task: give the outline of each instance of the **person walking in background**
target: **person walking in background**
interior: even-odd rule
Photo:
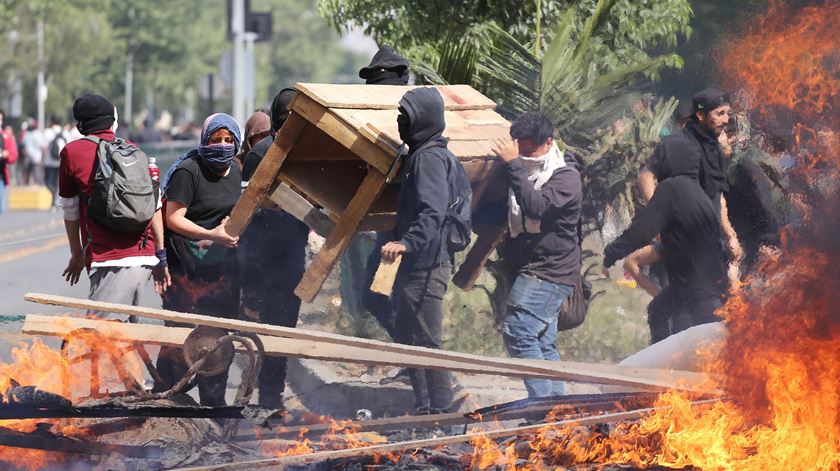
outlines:
[[[165,233],[166,249],[172,277],[172,286],[163,294],[163,308],[172,310],[236,319],[239,309],[240,290],[238,265],[235,250],[239,238],[231,236],[225,231],[225,223],[241,192],[241,172],[234,160],[241,144],[240,130],[235,120],[227,114],[217,113],[208,117],[204,123],[199,147],[182,155],[173,165],[162,181],[162,188],[165,199],[166,228]],[[167,391],[188,371],[181,348],[162,347],[156,364],[162,380],[155,384],[154,391]],[[204,406],[221,406],[225,404],[225,393],[228,370],[218,375],[198,378],[200,401]],[[182,324],[169,322],[165,325],[178,326]]]
[[[294,290],[304,274],[306,249],[309,232],[309,227],[278,207],[263,207],[256,212],[242,236],[240,252],[243,267],[242,280],[242,306],[244,319],[258,322],[294,328],[297,324],[302,301],[294,294]],[[296,93],[294,89],[287,88],[280,91],[272,102],[270,112],[270,134],[254,144],[244,158],[243,181],[248,183],[289,115],[289,106]],[[287,367],[286,357],[265,357],[259,380],[259,404],[272,409],[282,409]]]
[[[3,120],[5,116],[5,112],[0,108],[0,214],[6,211],[8,207],[7,189],[11,183],[11,176],[13,173],[13,166],[17,160],[18,154],[17,143],[15,142],[14,135],[5,128],[3,124]]]
[[[246,122],[242,147],[236,157],[236,162],[242,170],[244,166],[244,161],[246,156],[253,146],[269,135],[271,130],[271,121],[268,110],[258,109],[252,114]]]
[[[143,298],[154,287],[161,294],[170,283],[163,243],[163,225],[159,202],[152,218],[145,230],[125,232],[109,227],[93,214],[89,202],[96,188],[97,154],[99,147],[114,140],[117,125],[115,108],[105,97],[87,93],[76,100],[73,107],[73,114],[79,130],[85,137],[67,144],[60,153],[58,200],[57,206],[62,209],[71,255],[69,262],[62,275],[71,286],[78,282],[82,271],[86,266],[89,270],[91,300],[134,305],[150,305],[152,301]],[[100,313],[100,317],[115,318],[125,320],[126,316]],[[150,191],[157,193],[151,182]]]
[[[515,358],[559,360],[560,356],[557,349],[558,315],[563,302],[570,296],[579,280],[581,268],[579,229],[582,195],[582,184],[575,159],[567,158],[553,139],[554,128],[549,119],[537,112],[528,112],[516,120],[510,128],[510,135],[496,140],[493,151],[506,165],[509,188],[508,215],[509,237],[504,244],[505,258],[515,271],[516,277],[508,295],[506,312],[502,328],[503,338],[509,354]],[[542,397],[564,394],[564,382],[539,379],[524,379],[529,397]]]
[[[68,143],[68,138],[64,131],[59,118],[54,116],[50,118],[50,127],[44,130],[45,141],[48,145],[43,159],[44,165],[44,178],[45,184],[52,194],[54,207],[58,197],[58,178],[60,163],[60,154],[64,147]]]
[[[24,151],[26,155],[26,172],[27,178],[25,184],[44,185],[43,172],[43,158],[46,151],[47,144],[42,130],[38,128],[37,122],[33,122],[26,131],[23,136],[23,141]]]

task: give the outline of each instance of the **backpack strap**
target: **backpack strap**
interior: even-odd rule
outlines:
[[[82,138],[82,139],[87,140],[94,143],[98,145],[101,140],[102,142],[102,139],[96,136],[92,135],[87,135]]]

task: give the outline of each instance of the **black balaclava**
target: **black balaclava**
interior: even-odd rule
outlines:
[[[285,122],[289,115],[289,106],[296,95],[297,91],[293,88],[283,88],[274,98],[270,108],[271,130],[272,135],[276,133],[282,126]]]
[[[77,122],[77,127],[80,132],[85,135],[98,131],[110,129],[115,120],[115,108],[113,104],[104,97],[96,94],[86,94],[76,99],[73,108],[73,112],[74,118]]]
[[[389,46],[383,45],[372,59],[370,65],[359,70],[359,77],[366,80],[366,84],[387,85],[407,85],[409,77],[408,72],[409,61],[398,54]]]
[[[408,145],[412,152],[427,142],[441,136],[445,128],[444,107],[444,102],[439,92],[435,88],[425,87],[411,90],[405,93],[399,103],[400,115],[397,120],[401,139]]]

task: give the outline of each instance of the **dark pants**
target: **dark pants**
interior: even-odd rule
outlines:
[[[45,184],[51,193],[53,200],[53,205],[57,200],[58,193],[59,175],[59,167],[44,166],[44,176]]]
[[[691,290],[682,288],[671,284],[665,287],[651,302],[648,307],[648,319],[651,335],[651,344],[658,342],[669,336],[698,325],[720,321],[722,319],[714,313],[723,303],[719,296],[707,294],[699,294]]]
[[[395,298],[397,316],[395,326],[396,341],[404,344],[439,349],[443,348],[443,312],[442,307],[443,299],[451,273],[451,265],[447,261],[440,266],[427,270],[405,270],[398,274]],[[449,371],[433,369],[410,369],[411,381],[415,396],[415,408],[419,411],[429,410],[433,413],[448,411],[452,404],[452,379]]]
[[[235,265],[226,270],[214,267],[207,268],[192,275],[172,272],[172,285],[163,296],[163,308],[183,312],[187,312],[225,318],[236,318],[239,310],[239,286]],[[155,384],[154,390],[158,392],[168,390],[189,371],[181,348],[163,346],[159,354],[156,366],[162,380],[161,384]],[[226,369],[223,373],[210,377],[199,376],[197,381],[201,406],[224,406],[228,374]],[[166,326],[191,327],[191,325],[166,321]]]
[[[241,239],[238,251],[241,257],[242,273],[242,303],[245,319],[285,327],[296,327],[302,301],[293,292],[304,274],[306,248],[309,232],[308,227],[287,213],[280,211],[261,210],[257,212]],[[282,408],[288,360],[284,357],[265,356],[259,378],[259,404],[271,408]]]

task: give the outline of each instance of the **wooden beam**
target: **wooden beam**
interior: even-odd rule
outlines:
[[[355,154],[360,158],[383,173],[387,172],[396,155],[396,151],[391,155],[365,137],[352,125],[339,118],[310,97],[299,93],[295,99],[292,109],[303,116],[308,121]]]
[[[349,109],[397,109],[401,98],[406,92],[415,88],[422,88],[417,86],[368,85],[297,83],[296,88],[303,95],[314,100],[323,107]],[[444,86],[434,86],[440,93],[443,99],[445,110],[493,110],[497,104],[479,92],[467,85],[446,85]]]
[[[371,168],[355,195],[342,213],[337,224],[330,234],[322,248],[315,256],[312,262],[295,290],[295,294],[305,302],[312,302],[316,296],[340,256],[349,244],[360,222],[367,214],[370,207],[379,196],[386,185],[386,176],[375,168]]]
[[[277,182],[273,190],[269,195],[269,199],[286,212],[305,224],[319,235],[326,238],[335,226],[335,223],[327,216],[316,208],[302,196],[285,184],[281,182]]]
[[[109,312],[184,323],[193,325],[197,324],[274,336],[317,341],[317,342],[374,349],[382,353],[384,358],[395,353],[411,355],[423,359],[448,360],[477,366],[519,370],[522,376],[547,376],[558,380],[627,386],[645,389],[676,389],[715,394],[719,393],[707,375],[693,372],[662,370],[649,370],[642,376],[643,369],[614,365],[594,365],[568,362],[484,357],[477,355],[398,344],[346,336],[330,333],[268,325],[254,322],[223,318],[158,309],[59,296],[31,293],[24,296],[25,300],[42,304],[57,305],[79,309]]]
[[[306,121],[297,113],[292,112],[281,129],[277,134],[274,142],[269,148],[248,185],[232,210],[229,220],[225,227],[226,231],[233,236],[238,236],[242,234],[256,211],[259,209],[263,196],[268,192],[275,180],[282,164],[295,142],[307,125]]]
[[[496,247],[503,239],[507,233],[507,227],[493,227],[488,225],[476,228],[477,239],[466,256],[463,263],[459,267],[452,279],[453,284],[463,290],[467,291],[473,289],[477,280],[486,264]]]
[[[469,442],[480,435],[492,440],[520,435],[533,434],[546,429],[556,429],[566,427],[609,423],[640,418],[655,412],[657,408],[647,408],[630,411],[591,416],[580,418],[517,427],[498,430],[486,430],[475,433],[393,443],[338,450],[322,451],[306,454],[235,463],[184,468],[177,469],[172,471],[231,471],[260,469],[272,467],[284,467],[322,461],[421,449],[428,449]]]

